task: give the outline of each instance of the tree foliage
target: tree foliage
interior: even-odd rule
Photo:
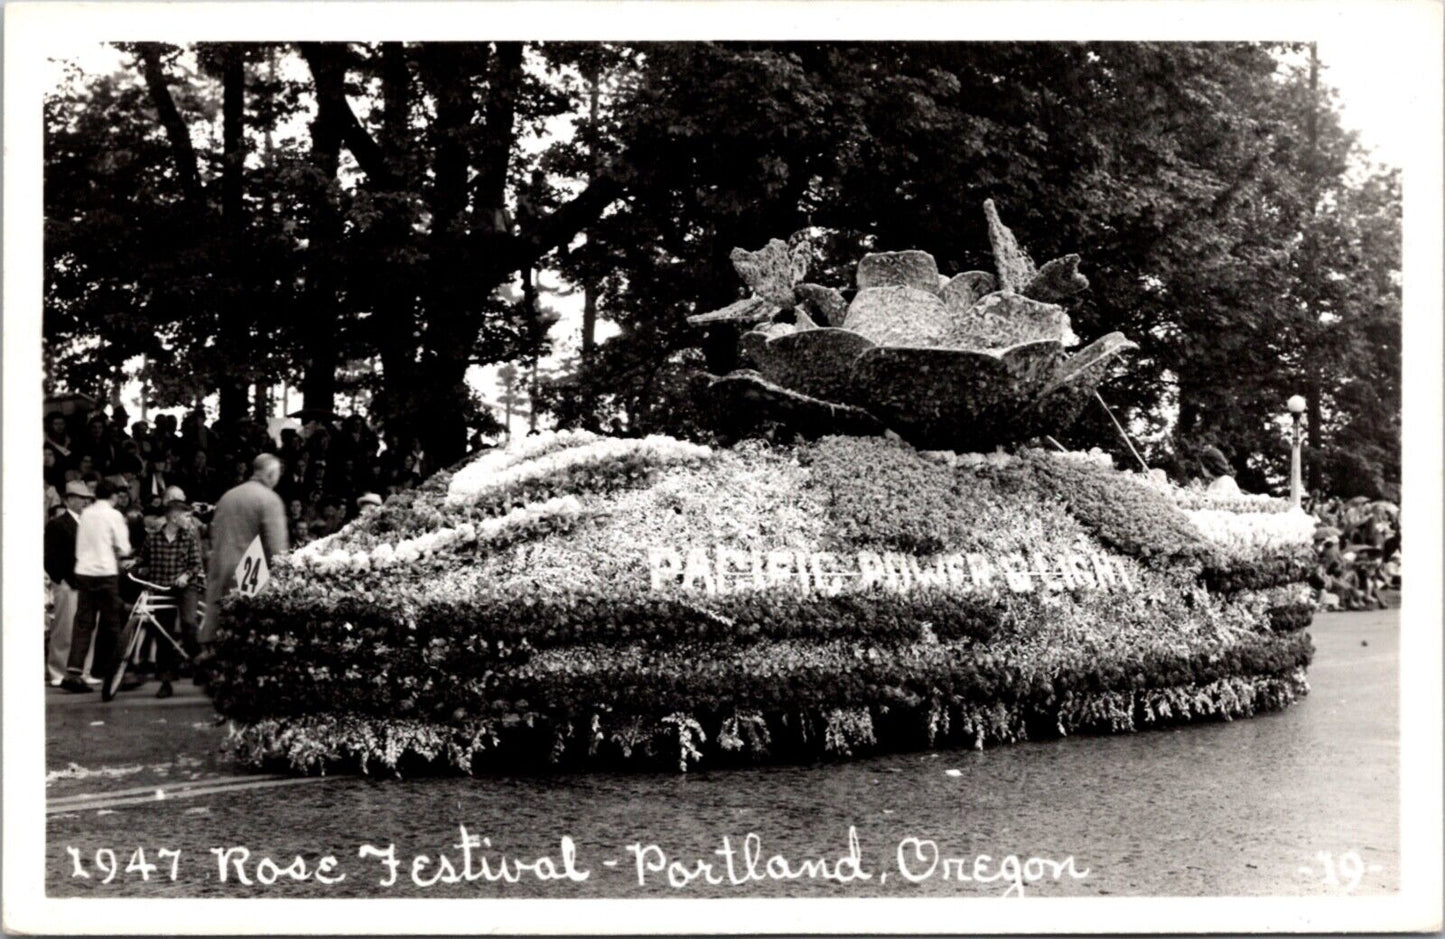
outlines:
[[[992,197],[1022,242],[1041,258],[1078,251],[1092,286],[1070,312],[1084,340],[1119,329],[1141,344],[1132,366],[1105,390],[1121,419],[1152,431],[1150,459],[1187,471],[1201,447],[1219,446],[1253,489],[1278,481],[1288,454],[1276,419],[1290,393],[1310,396],[1312,482],[1343,492],[1385,493],[1399,480],[1399,181],[1366,171],[1324,85],[1312,78],[1297,49],[1240,43],[635,43],[631,44],[393,43],[128,48],[130,60],[116,76],[71,76],[47,101],[46,342],[52,382],[89,391],[118,380],[122,362],[146,353],[153,387],[179,401],[232,382],[299,381],[311,406],[329,407],[344,362],[378,363],[375,403],[386,422],[414,428],[441,459],[459,453],[466,425],[481,422],[464,376],[474,364],[516,363],[520,380],[547,349],[546,311],[527,286],[546,268],[583,289],[589,312],[579,356],[529,395],[562,425],[701,434],[708,423],[695,395],[704,373],[733,365],[736,332],[689,328],[684,318],[740,296],[727,254],[806,229],[816,250],[811,279],[843,288],[864,251],[922,247],[951,272],[990,266],[981,202]],[[1065,443],[1123,448],[1104,413],[1094,411]],[[227,76],[243,107],[226,122]],[[595,318],[613,324],[617,335],[596,344]]]

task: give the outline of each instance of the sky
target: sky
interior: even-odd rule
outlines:
[[[1384,37],[1368,34],[1348,43],[1332,40],[1321,41],[1318,47],[1322,81],[1336,87],[1344,125],[1359,132],[1362,145],[1372,151],[1377,162],[1397,167],[1402,165],[1418,126],[1411,107],[1411,89],[1417,84],[1390,67],[1392,46]]]
[[[1345,41],[1326,39],[1318,43],[1322,82],[1335,87],[1344,126],[1358,132],[1361,145],[1374,162],[1392,166],[1402,166],[1417,126],[1412,108],[1412,89],[1419,85],[1392,68],[1392,45],[1389,37],[1370,32]],[[542,362],[544,370],[548,365],[574,354],[580,342],[581,292],[565,296],[543,293],[543,301],[561,315],[551,332],[555,354]],[[86,72],[103,73],[116,69],[121,63],[121,55],[108,45],[79,47],[70,59]],[[467,379],[485,401],[494,402],[498,396],[497,368],[472,368]],[[131,383],[121,395],[134,420],[141,412],[139,383]],[[615,333],[615,327],[603,322],[598,324],[600,342]],[[526,433],[526,418],[513,417],[512,433]],[[53,62],[53,83],[58,83],[62,73],[61,63]],[[293,408],[299,406],[299,396],[293,389],[288,396]]]

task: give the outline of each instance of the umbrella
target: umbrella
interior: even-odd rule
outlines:
[[[267,434],[279,445],[282,431],[288,428],[299,431],[303,428],[301,421],[288,417],[274,417],[269,419],[267,426]]]
[[[96,408],[96,400],[88,395],[77,393],[70,393],[46,397],[44,404],[45,413],[56,411],[68,417],[75,414],[87,415]]]
[[[1392,517],[1397,517],[1399,513],[1399,507],[1395,503],[1385,500],[1378,500],[1372,504],[1372,508],[1379,512]]]
[[[340,419],[341,415],[333,410],[320,408],[302,408],[289,414],[286,416],[304,421],[315,420],[323,422],[333,422]]]

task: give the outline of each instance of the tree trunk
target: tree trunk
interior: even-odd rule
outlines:
[[[1322,456],[1323,424],[1321,399],[1322,391],[1322,382],[1317,375],[1310,378],[1307,396],[1307,448],[1305,452],[1307,485],[1311,493],[1322,488]]]
[[[245,151],[244,128],[245,66],[241,47],[228,46],[223,64],[223,130],[222,217],[228,276],[222,288],[220,339],[225,349],[233,350],[236,361],[249,362],[251,342],[248,305],[244,288],[245,229],[243,199],[243,182]],[[222,424],[228,427],[244,418],[247,408],[247,381],[243,371],[229,370],[218,377],[219,416]]]
[[[414,273],[402,259],[404,249],[412,246],[413,214],[402,209],[399,200],[393,210],[384,214],[376,223],[376,244],[381,246],[382,257],[376,259],[388,270],[372,303],[379,333],[383,385],[379,400],[381,421],[389,429],[413,424],[418,416],[414,408],[415,386],[419,379],[416,366],[418,347]],[[382,98],[382,121],[380,147],[388,163],[395,168],[391,178],[402,179],[410,142],[409,114],[412,92],[412,81],[405,47],[399,42],[382,43],[379,51]],[[375,182],[376,189],[382,189],[382,182]]]
[[[318,176],[310,193],[310,229],[307,249],[306,322],[304,332],[305,368],[301,383],[303,407],[329,411],[334,408],[339,351],[335,255],[342,230],[341,218],[331,199],[330,188],[336,177],[339,162],[343,117],[336,111],[344,101],[345,68],[332,49],[325,48],[307,57],[317,88],[317,112],[311,127],[311,162]]]
[[[467,323],[473,296],[491,282],[467,266],[465,207],[468,199],[469,155],[466,142],[476,110],[467,50],[450,43],[432,43],[422,48],[420,60],[435,100],[433,183],[430,194],[431,228],[428,236],[429,264],[423,356],[424,379],[414,400],[425,447],[437,466],[448,466],[465,453],[466,431],[464,406],[468,392],[464,381],[476,334],[476,324]]]
[[[196,154],[187,127],[174,102],[160,58],[160,49],[156,43],[140,43],[137,47],[143,73],[151,100],[157,111],[159,119],[167,134],[183,193],[193,205],[200,207],[205,197],[199,174]]]

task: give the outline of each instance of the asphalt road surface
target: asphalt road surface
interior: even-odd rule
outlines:
[[[1399,888],[1398,611],[1320,615],[1311,630],[1317,647],[1309,697],[1283,712],[1245,720],[1110,737],[1080,737],[984,750],[900,754],[847,763],[668,775],[571,774],[406,780],[334,777],[298,779],[245,773],[223,760],[210,704],[187,683],[172,700],[155,701],[148,686],[103,705],[96,696],[47,695],[47,891],[58,896],[341,896],[512,897],[1083,895],[1150,896],[1383,894]],[[812,876],[820,859],[835,879]]]

